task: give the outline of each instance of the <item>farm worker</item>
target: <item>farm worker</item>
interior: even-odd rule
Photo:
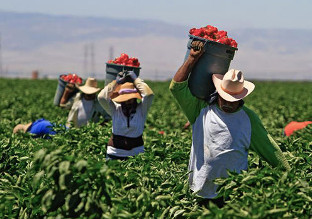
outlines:
[[[213,200],[217,195],[217,185],[214,184],[213,180],[220,177],[227,177],[227,170],[238,172],[248,169],[248,148],[254,151],[271,165],[275,167],[280,165],[288,169],[290,168],[288,163],[279,147],[265,129],[257,115],[251,110],[244,105],[243,98],[250,94],[255,87],[253,83],[245,80],[241,71],[232,69],[228,71],[225,75],[214,74],[212,77],[217,93],[217,97],[214,102],[208,103],[193,96],[190,91],[188,85],[188,77],[192,69],[204,51],[202,42],[198,41],[194,41],[189,56],[176,73],[170,85],[170,90],[180,106],[192,126],[192,144],[189,163],[189,181],[191,190],[195,192],[200,196],[221,205],[223,200]]]
[[[133,71],[130,71],[125,74],[121,73],[117,74],[116,80],[114,80],[110,83],[99,93],[98,98],[99,102],[112,118],[112,135],[108,143],[107,150],[107,159],[127,159],[127,157],[136,155],[144,152],[144,142],[142,136],[148,111],[152,103],[154,95],[153,92],[149,86],[139,78],[136,75]],[[125,82],[127,77],[133,82]]]
[[[49,138],[49,135],[55,135],[56,133],[53,129],[54,126],[56,126],[49,121],[45,119],[42,118],[27,124],[19,124],[14,127],[13,132],[14,134],[20,131],[24,132],[25,133],[27,132],[33,134],[35,138],[40,137],[44,137]]]
[[[285,126],[284,130],[284,134],[287,136],[291,136],[295,131],[300,130],[306,128],[306,126],[307,126],[312,123],[312,121],[308,121],[300,122],[293,121],[291,122]]]
[[[68,101],[70,94],[74,89],[73,85],[68,84],[65,89],[60,105],[61,107],[65,108],[70,109],[68,116],[67,122],[67,126],[70,127],[72,123],[75,127],[80,127],[86,125],[89,121],[95,122],[99,122],[101,115],[104,119],[104,122],[109,121],[110,117],[100,105],[96,97],[96,94],[100,89],[97,84],[97,80],[94,78],[87,78],[85,85],[81,86],[76,85],[80,91],[74,98]]]

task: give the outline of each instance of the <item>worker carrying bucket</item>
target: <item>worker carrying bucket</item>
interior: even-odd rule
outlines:
[[[117,74],[116,79],[105,86],[98,96],[98,100],[105,111],[112,117],[112,134],[110,139],[107,144],[107,159],[115,159],[124,160],[131,156],[134,156],[144,152],[144,146],[143,133],[148,112],[151,106],[154,96],[154,94],[150,87],[132,71],[125,71]]]
[[[169,89],[185,115],[192,126],[192,142],[188,168],[190,189],[198,196],[197,200],[200,205],[213,203],[220,207],[224,205],[226,200],[218,191],[218,186],[215,182],[215,179],[228,177],[228,171],[233,172],[240,173],[248,169],[248,151],[252,150],[273,167],[284,167],[285,170],[290,170],[290,167],[280,148],[266,130],[256,113],[244,105],[244,99],[254,90],[255,86],[252,82],[245,80],[243,72],[236,69],[231,69],[224,74],[212,74],[212,80],[217,92],[214,100],[203,100],[194,96],[189,89],[189,73],[193,74],[193,69],[195,65],[200,59],[204,52],[204,43],[200,41],[194,41],[191,46],[192,48],[189,55],[186,60],[177,71],[172,80]]]
[[[75,94],[79,92],[80,91],[76,88],[75,84],[80,85],[82,84],[82,78],[77,75],[78,74],[73,74],[69,73],[68,75],[64,74],[60,75],[58,79],[58,83],[55,94],[53,103],[54,103],[55,106],[60,106],[61,100],[64,93],[66,86],[67,88],[69,87],[73,89],[73,92],[71,92],[69,97],[67,98],[70,98],[74,97]]]

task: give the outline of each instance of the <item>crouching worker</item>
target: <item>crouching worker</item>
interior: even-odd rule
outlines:
[[[80,91],[73,99],[69,99],[70,94],[74,89],[73,84],[68,84],[65,89],[64,93],[61,100],[60,106],[67,109],[71,109],[68,115],[67,124],[66,124],[69,128],[73,123],[73,126],[78,128],[85,125],[90,121],[95,122],[99,122],[101,115],[104,119],[104,123],[110,120],[109,116],[101,106],[98,101],[96,97],[96,93],[101,89],[98,86],[96,78],[88,78],[84,86],[80,86],[76,85]]]
[[[207,202],[214,202],[220,207],[224,205],[222,197],[217,199],[217,185],[213,182],[217,178],[228,176],[227,171],[234,171],[238,173],[248,168],[248,150],[250,149],[254,151],[272,166],[282,166],[286,169],[290,168],[288,163],[279,147],[265,129],[261,121],[255,113],[244,105],[243,99],[252,92],[254,88],[254,84],[245,80],[241,71],[232,69],[228,71],[225,75],[215,74],[212,77],[214,85],[217,91],[217,98],[212,104],[193,96],[188,86],[188,77],[195,64],[199,59],[203,52],[203,43],[198,41],[194,41],[189,56],[176,73],[170,85],[170,90],[180,106],[192,126],[192,144],[189,163],[189,181],[191,190],[195,192]]]
[[[154,95],[153,92],[148,85],[139,78],[136,75],[132,70],[126,74],[120,73],[117,75],[116,79],[110,83],[102,90],[98,96],[99,102],[106,111],[112,117],[112,135],[108,143],[107,150],[107,159],[127,159],[127,157],[136,155],[144,152],[144,142],[142,137],[144,126],[148,111],[152,103]],[[132,82],[125,82],[126,78],[130,78]],[[139,104],[137,100],[141,100]]]
[[[42,118],[30,123],[26,124],[19,124],[14,127],[13,132],[14,134],[19,132],[20,131],[24,132],[25,133],[27,132],[33,134],[33,137],[36,138],[41,137],[46,138],[50,138],[50,135],[55,135],[56,133],[57,132],[53,130],[53,127],[56,126],[49,121]]]

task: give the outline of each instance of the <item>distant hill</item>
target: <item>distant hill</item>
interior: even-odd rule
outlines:
[[[105,63],[109,58],[109,51],[112,46],[115,57],[121,53],[125,52],[140,59],[142,66],[141,74],[143,78],[164,80],[172,77],[178,67],[182,64],[186,50],[186,44],[188,40],[188,31],[190,27],[171,24],[155,20],[131,20],[96,17],[58,16],[29,13],[19,13],[0,11],[0,30],[2,41],[2,65],[11,75],[30,75],[31,70],[38,69],[41,76],[54,77],[61,73],[68,72],[75,72],[86,77],[93,74],[100,78],[105,77]],[[227,34],[237,40],[239,49],[230,67],[241,69],[249,78],[272,79],[312,79],[310,72],[312,65],[311,59],[312,55],[312,30],[276,29],[241,29],[229,29]],[[94,48],[94,65],[91,61],[91,48],[92,44]],[[91,73],[92,69],[96,73]]]
[[[21,49],[25,50],[30,49],[35,49],[48,44],[59,42],[70,43],[84,41],[86,40],[91,41],[113,37],[121,38],[132,37],[138,37],[151,34],[158,36],[162,36],[165,34],[168,36],[181,38],[185,35],[186,27],[175,25],[171,25],[160,21],[148,20],[120,20],[108,18],[85,17],[65,16],[58,16],[39,14],[18,13],[8,12],[0,12],[0,26],[3,33],[3,38],[8,42],[6,46],[9,49]]]

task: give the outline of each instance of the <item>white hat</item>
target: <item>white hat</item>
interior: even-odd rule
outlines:
[[[86,81],[85,85],[81,86],[76,85],[80,91],[81,91],[86,94],[93,94],[99,91],[101,89],[97,87],[97,82],[95,78],[88,78]]]
[[[225,75],[217,74],[213,74],[212,79],[218,93],[223,99],[230,102],[234,102],[242,99],[248,95],[254,90],[255,86],[253,83],[248,81],[244,80],[243,73],[239,70],[230,69]]]

